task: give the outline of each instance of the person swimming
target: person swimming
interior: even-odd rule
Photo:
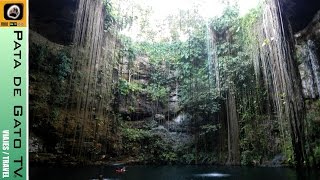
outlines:
[[[125,166],[121,168],[117,168],[116,171],[118,173],[122,173],[126,172],[126,167]]]
[[[98,180],[103,180],[104,179],[102,174],[100,174],[98,178]]]

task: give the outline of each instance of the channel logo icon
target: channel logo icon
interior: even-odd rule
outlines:
[[[23,4],[5,4],[4,7],[4,16],[5,20],[21,20],[23,17]]]

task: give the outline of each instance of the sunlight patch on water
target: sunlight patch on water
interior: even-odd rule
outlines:
[[[197,174],[194,176],[201,177],[228,177],[232,175],[229,174],[215,173],[208,173],[204,174]]]

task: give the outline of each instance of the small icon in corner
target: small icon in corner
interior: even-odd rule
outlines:
[[[7,20],[21,20],[23,17],[23,5],[21,4],[5,4],[4,9],[4,18]]]
[[[10,26],[17,26],[17,23],[15,22],[10,22]]]
[[[1,22],[0,25],[3,26],[9,26],[8,23],[9,22]]]

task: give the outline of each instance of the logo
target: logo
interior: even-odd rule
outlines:
[[[23,17],[23,5],[21,4],[6,4],[4,7],[4,18],[7,20],[21,20]]]

